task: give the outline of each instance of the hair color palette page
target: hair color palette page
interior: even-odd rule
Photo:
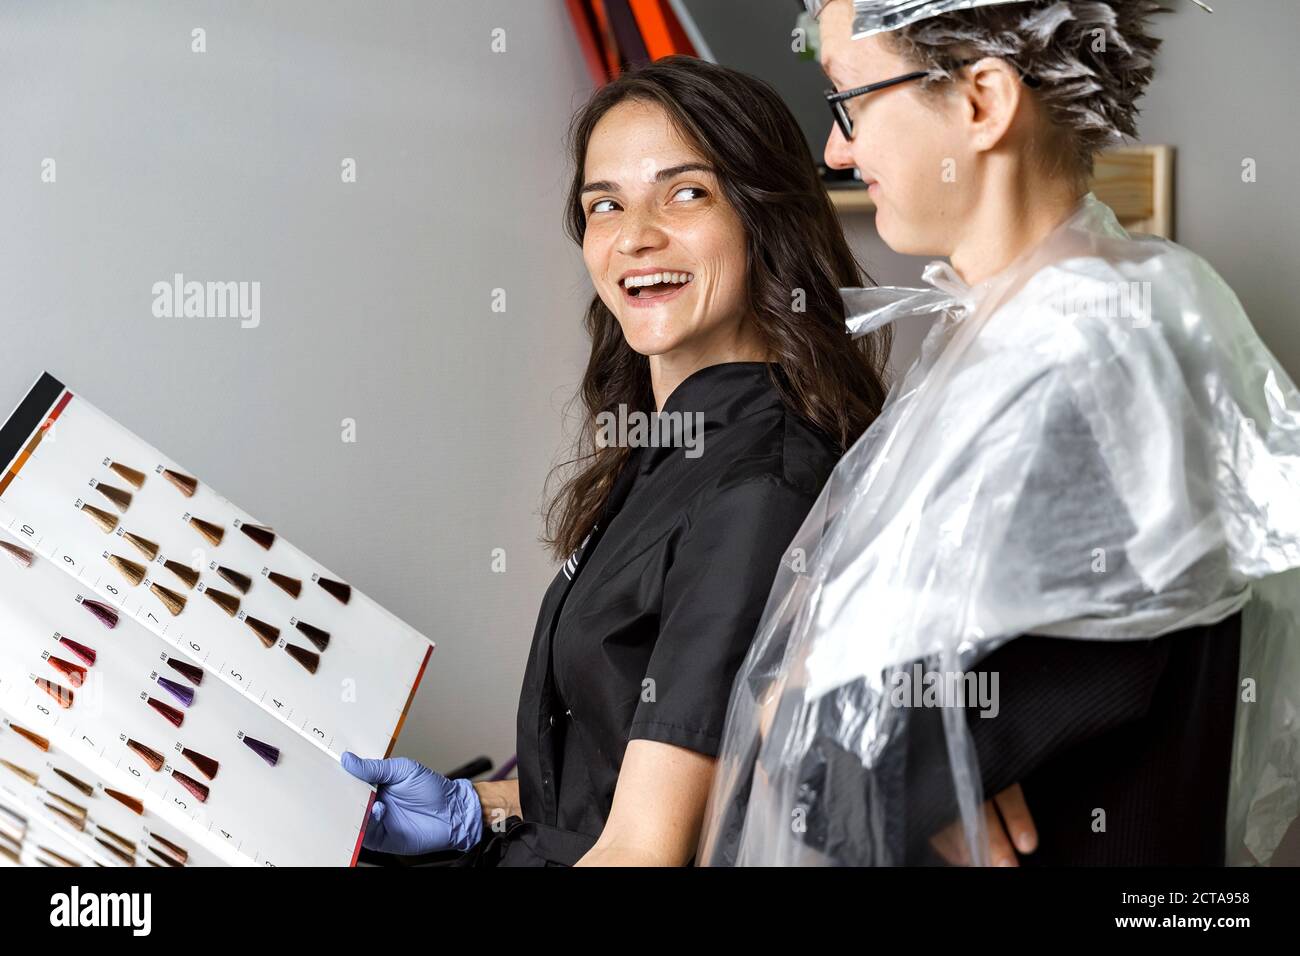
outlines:
[[[374,790],[343,771],[337,757],[346,749],[367,757],[389,754],[433,647],[428,640],[83,399],[45,373],[0,430],[0,629],[0,705],[16,725],[61,747],[98,777],[85,812],[123,794],[225,862],[260,865],[345,865],[354,862]],[[50,767],[32,755],[0,765],[0,787],[45,787]],[[30,796],[18,802],[38,814],[52,801]],[[85,848],[98,858],[108,851],[96,843]],[[54,827],[72,822],[55,815]]]

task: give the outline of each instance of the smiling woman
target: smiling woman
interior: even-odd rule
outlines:
[[[584,413],[577,449],[548,512],[549,542],[563,564],[543,599],[521,688],[517,717],[518,779],[488,782],[451,781],[411,761],[359,761],[346,754],[346,768],[381,787],[366,846],[399,854],[468,849],[461,865],[684,865],[695,854],[733,678],[753,638],[771,583],[790,543],[838,459],[878,414],[885,394],[880,372],[887,338],[850,339],[838,288],[862,281],[795,120],[772,88],[740,73],[690,58],[672,57],[633,71],[597,91],[571,127],[574,170],[567,214],[569,233],[580,244],[595,292],[585,316],[592,352],[579,395]],[[649,420],[654,428],[612,429],[610,423]]]
[[[568,234],[581,245],[596,292],[585,315],[592,351],[580,393],[589,423],[579,436],[573,471],[548,510],[548,539],[559,556],[572,552],[585,536],[628,453],[628,448],[599,447],[595,416],[621,407],[650,412],[691,372],[715,362],[762,358],[772,363],[772,382],[786,404],[845,450],[881,408],[885,390],[881,375],[889,350],[888,332],[854,342],[846,339],[838,289],[863,280],[796,121],[773,88],[745,74],[689,57],[667,57],[602,87],[574,119],[570,135],[574,171],[567,212]]]

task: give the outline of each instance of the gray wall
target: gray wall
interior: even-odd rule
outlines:
[[[564,180],[563,130],[590,85],[560,0],[448,2],[32,2],[0,0],[0,322],[3,326],[0,415],[6,415],[41,369],[46,369],[439,643],[397,750],[445,769],[483,751],[499,761],[514,751],[514,706],[538,604],[553,572],[536,541],[543,479],[561,447],[561,409],[574,390],[585,356],[579,318],[588,292],[580,255],[559,232]],[[236,319],[155,319],[150,286],[178,272],[199,280],[258,280],[262,283],[261,326],[244,330]],[[190,30],[207,30],[207,53],[190,53]],[[358,160],[358,182],[341,183],[342,158]],[[490,573],[491,551],[505,548],[507,573]],[[340,422],[356,419],[358,443],[342,443]],[[39,181],[45,157],[57,160],[55,184]],[[506,289],[506,313],[491,312],[492,290]],[[506,29],[506,53],[489,49],[495,27]]]
[[[500,760],[513,751],[514,706],[537,606],[554,569],[537,544],[542,481],[561,449],[561,412],[580,375],[584,350],[578,319],[589,288],[577,253],[560,234],[564,124],[590,86],[560,0],[190,2],[0,2],[0,311],[6,360],[0,368],[0,405],[5,413],[44,367],[440,643],[397,750],[444,769],[482,751]],[[1300,34],[1300,6],[1292,0],[1224,0],[1211,18],[1183,4],[1160,25],[1168,42],[1142,127],[1146,141],[1178,146],[1178,238],[1213,262],[1236,289],[1273,350],[1299,375],[1300,186],[1290,170],[1300,139],[1291,101],[1300,86],[1293,39]],[[150,286],[178,271],[191,278],[262,281],[262,324],[253,330],[230,319],[154,319]],[[861,257],[880,282],[916,282],[922,264],[884,250],[868,217],[850,217],[847,226]],[[780,10],[728,22],[763,31],[752,42],[788,57],[795,2],[747,0]],[[190,53],[190,29],[206,27],[208,53]],[[1259,161],[1259,183],[1240,182],[1243,157]],[[358,183],[340,183],[342,158],[358,160]],[[340,442],[343,418],[357,419],[359,442]],[[507,573],[490,573],[491,551],[506,549]],[[57,183],[39,181],[44,158],[57,160]],[[506,28],[506,53],[489,50],[494,27]],[[496,288],[506,289],[507,312],[489,309]],[[898,351],[905,359],[915,337],[903,334]]]

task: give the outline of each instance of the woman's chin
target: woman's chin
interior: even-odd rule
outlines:
[[[619,320],[627,344],[637,353],[647,356],[663,354],[677,347],[682,338],[681,330],[675,328],[663,317],[655,317],[643,316],[620,316]]]
[[[935,243],[926,241],[923,237],[924,230],[916,229],[905,223],[901,223],[892,215],[882,209],[878,209],[876,215],[876,231],[881,240],[894,252],[901,255],[920,256],[932,256],[938,254],[933,247]]]

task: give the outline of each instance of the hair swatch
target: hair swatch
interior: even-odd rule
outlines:
[[[251,587],[252,581],[250,577],[234,570],[223,566],[218,568],[219,575],[243,594],[247,594]]]
[[[191,517],[189,524],[214,546],[220,545],[224,536],[224,528],[213,523],[196,517]]]
[[[300,594],[302,585],[301,580],[273,571],[268,573],[268,579],[294,598],[297,599]]]
[[[132,544],[138,550],[152,561],[157,558],[159,551],[159,547],[156,543],[129,532],[124,532],[123,539]]]
[[[191,589],[197,584],[200,576],[199,573],[189,566],[177,561],[168,559],[164,563],[164,567],[171,572]]]
[[[138,815],[143,815],[144,811],[143,802],[117,790],[109,788],[105,788],[104,793],[126,806]]]
[[[48,752],[50,745],[49,740],[19,725],[11,723],[9,726],[11,730],[27,740],[41,751]]]
[[[109,468],[137,489],[141,488],[145,480],[145,476],[143,472],[117,462],[110,462]]]
[[[88,666],[93,666],[97,659],[97,653],[91,648],[64,636],[60,636],[59,641],[71,651]]]
[[[177,780],[200,802],[206,802],[210,792],[208,787],[202,783],[177,770],[173,769],[171,773],[173,778]]]
[[[103,846],[124,863],[134,867],[134,857],[115,844],[97,836],[95,841]]]
[[[14,544],[0,540],[0,549],[3,549],[16,563],[25,568],[30,567],[33,562],[34,556],[33,552]]]
[[[319,655],[316,653],[292,644],[288,644],[285,648],[288,654],[296,661],[312,674],[316,673],[320,659]]]
[[[245,523],[241,523],[240,530],[264,549],[270,549],[276,538],[275,532],[269,527]]]
[[[146,574],[145,566],[115,554],[108,558],[109,563],[134,587],[139,585],[143,580]]]
[[[97,824],[99,831],[104,834],[119,844],[125,849],[134,854],[137,848],[136,844],[125,837],[101,825]]]
[[[203,593],[230,616],[233,617],[238,612],[240,605],[240,599],[234,595],[210,587],[205,589]]]
[[[81,687],[84,683],[86,672],[85,668],[80,665],[52,656],[46,660],[52,667],[67,679],[68,683],[75,688]]]
[[[327,632],[303,621],[298,621],[295,626],[302,633],[315,645],[318,650],[323,652],[329,644],[330,638],[330,634]]]
[[[169,666],[181,674],[194,685],[197,686],[201,684],[203,676],[203,669],[187,662],[181,661],[175,658],[169,657],[167,662]]]
[[[62,808],[50,803],[45,803],[44,806],[53,813],[61,817],[79,832],[84,832],[85,824],[86,820],[84,816],[80,816],[70,813]]]
[[[35,678],[35,684],[57,702],[61,709],[68,709],[73,705],[74,695],[72,691],[45,678],[39,678]]]
[[[149,697],[146,702],[158,713],[170,722],[174,726],[178,728],[182,725],[184,718],[183,712],[153,697]]]
[[[196,479],[178,472],[171,469],[165,469],[162,475],[187,497],[192,497],[196,491],[198,483]]]
[[[173,696],[181,705],[187,708],[193,704],[195,694],[192,687],[158,675],[156,682]]]
[[[279,748],[273,746],[247,736],[243,736],[242,739],[244,743],[271,766],[275,766],[278,762],[280,752]]]
[[[71,774],[56,767],[52,767],[53,771],[68,783],[86,796],[91,797],[94,793],[94,789],[93,785],[78,778]]]
[[[179,860],[183,862],[188,861],[188,851],[171,841],[152,831],[149,831],[149,836],[171,852]]]
[[[151,592],[155,594],[173,616],[178,616],[184,609],[186,605],[186,598],[182,595],[156,583],[150,585]]]
[[[126,512],[132,503],[133,495],[126,490],[99,483],[94,487],[98,491],[122,513]]]
[[[50,797],[58,801],[68,812],[83,818],[88,814],[88,808],[76,803],[70,799],[52,791],[47,791]]]
[[[107,628],[111,629],[117,627],[119,616],[115,609],[101,601],[83,598],[80,604]]]
[[[164,862],[159,863],[151,859],[148,861],[151,865],[158,866],[182,867],[183,863],[163,853],[155,847],[150,847],[149,850]]]
[[[133,739],[128,739],[127,746],[136,754],[149,765],[154,772],[161,770],[165,760],[164,756],[159,752]]]
[[[44,846],[38,846],[38,851],[47,854],[59,862],[57,864],[53,864],[48,861],[38,859],[38,861],[44,865],[50,866],[59,865],[67,867],[71,867],[80,866],[76,862],[69,858],[53,851]]]
[[[275,644],[279,637],[280,629],[258,619],[249,616],[245,618],[245,622],[258,636],[264,647],[269,648]]]
[[[350,600],[352,589],[348,584],[325,578],[318,578],[317,582],[319,586],[337,599],[342,603],[346,605]]]
[[[100,528],[106,533],[110,533],[115,530],[118,524],[118,517],[104,510],[89,504],[83,504],[81,510],[93,519]]]
[[[31,786],[37,786],[39,779],[37,774],[7,760],[0,757],[0,764],[7,768],[21,778]]]
[[[214,779],[219,769],[218,761],[188,748],[182,748],[182,754],[209,780]]]

